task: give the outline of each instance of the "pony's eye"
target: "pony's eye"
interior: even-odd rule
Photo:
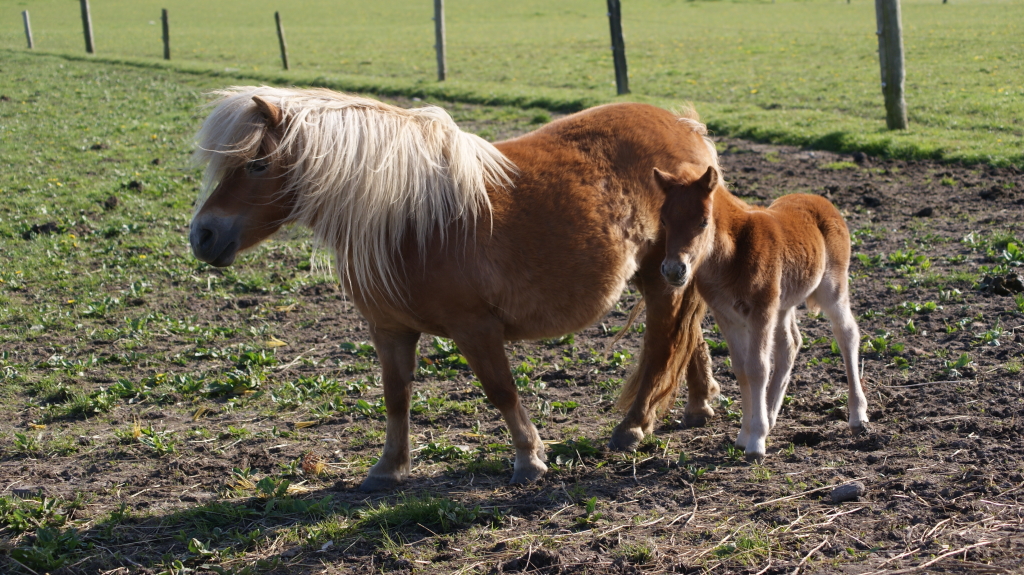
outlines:
[[[709,222],[708,218],[703,218],[700,224],[700,227],[703,228],[707,228],[709,223]]]
[[[269,168],[269,162],[261,159],[248,161],[245,167],[247,173],[251,175],[258,175],[266,172]]]

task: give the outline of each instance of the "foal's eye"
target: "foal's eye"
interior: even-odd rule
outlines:
[[[248,161],[245,167],[247,173],[251,175],[258,175],[266,172],[269,168],[269,162],[261,159]]]
[[[709,224],[709,222],[708,218],[703,218],[700,224],[700,227],[703,228],[707,228]]]

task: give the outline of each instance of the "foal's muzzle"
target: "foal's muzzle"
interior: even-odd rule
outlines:
[[[202,215],[195,218],[192,223],[189,237],[192,250],[196,258],[208,263],[217,267],[225,267],[233,263],[241,244],[240,239],[240,229],[237,217],[226,217],[206,215]]]
[[[671,285],[677,287],[685,285],[689,278],[690,272],[690,268],[688,264],[682,261],[676,260],[669,260],[667,259],[662,262],[661,271],[667,282]]]

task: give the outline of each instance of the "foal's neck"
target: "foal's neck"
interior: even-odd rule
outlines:
[[[714,201],[712,213],[714,224],[714,238],[711,250],[707,255],[706,262],[703,266],[710,266],[717,270],[722,266],[730,266],[738,255],[734,234],[737,229],[745,225],[749,219],[752,211],[750,206],[727,190],[723,185],[714,192]]]

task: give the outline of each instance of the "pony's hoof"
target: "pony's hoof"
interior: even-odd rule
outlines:
[[[866,421],[859,424],[851,423],[850,426],[851,434],[854,436],[858,436],[867,433],[871,431],[870,425]]]
[[[614,429],[608,445],[610,449],[620,451],[633,451],[639,444],[645,435],[639,427],[624,427],[621,423]]]
[[[359,490],[363,492],[388,491],[394,490],[401,482],[401,481],[389,476],[368,476],[359,487]]]
[[[691,413],[684,412],[682,422],[682,428],[701,427],[705,426],[714,415],[713,409],[706,407],[702,410]]]
[[[538,481],[545,473],[547,469],[546,465],[541,464],[538,466],[533,466],[518,468],[516,468],[510,481],[511,485],[529,484]]]

